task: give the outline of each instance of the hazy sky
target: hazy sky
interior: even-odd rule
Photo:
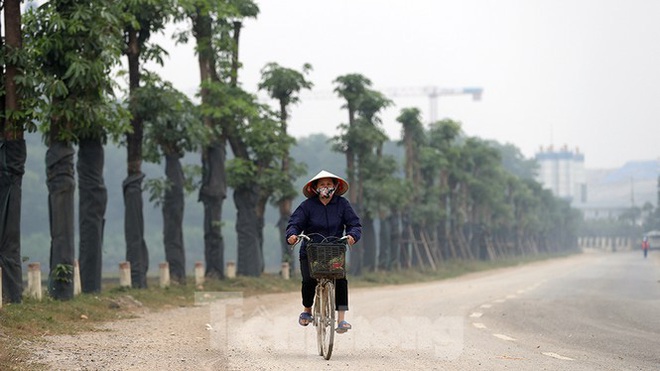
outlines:
[[[660,0],[336,0],[323,2],[306,0],[258,0],[261,12],[257,19],[246,22],[242,34],[240,55],[244,65],[239,78],[246,89],[255,92],[261,69],[267,62],[276,62],[285,67],[300,69],[305,62],[314,67],[309,79],[316,85],[291,112],[290,133],[297,137],[318,133],[335,134],[337,125],[347,121],[347,113],[341,108],[342,102],[331,94],[335,77],[349,73],[360,73],[371,79],[374,88],[387,93],[393,89],[412,88],[421,92],[409,97],[391,97],[396,105],[383,114],[384,128],[392,140],[400,139],[400,126],[395,120],[402,108],[417,107],[422,110],[426,122],[429,118],[429,99],[421,90],[431,85],[443,88],[482,87],[485,93],[479,102],[465,95],[440,97],[437,104],[438,117],[461,121],[465,134],[517,145],[526,157],[532,157],[543,146],[578,148],[584,154],[586,168],[612,168],[633,160],[657,160],[660,156]],[[162,74],[185,92],[194,92],[199,81],[197,63],[191,45],[170,48],[171,56]]]

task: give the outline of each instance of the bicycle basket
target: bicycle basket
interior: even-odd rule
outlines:
[[[319,279],[322,278],[339,279],[346,277],[345,258],[346,245],[335,243],[312,243],[307,246],[307,253],[311,278]]]

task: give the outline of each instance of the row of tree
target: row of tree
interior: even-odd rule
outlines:
[[[54,0],[27,11],[21,20],[20,0],[4,0],[5,36],[3,47],[3,98],[0,174],[0,258],[4,288],[8,301],[21,302],[20,212],[21,182],[26,156],[24,132],[40,129],[45,135],[51,242],[49,287],[52,297],[64,300],[73,298],[74,224],[74,196],[77,172],[79,205],[79,256],[83,292],[95,292],[101,290],[101,261],[107,193],[103,178],[103,144],[110,139],[124,144],[127,150],[127,173],[123,183],[125,256],[130,263],[133,286],[145,288],[149,254],[144,237],[142,160],[165,162],[167,182],[149,184],[162,201],[165,251],[172,279],[185,283],[185,252],[182,235],[183,195],[195,182],[179,161],[185,152],[201,152],[199,198],[204,210],[204,250],[207,278],[224,278],[224,247],[221,214],[228,187],[232,188],[236,208],[237,274],[257,277],[264,270],[263,249],[264,213],[269,201],[277,205],[280,214],[278,226],[282,235],[297,191],[292,185],[303,169],[288,153],[294,141],[287,130],[288,112],[301,90],[313,87],[306,77],[312,66],[305,65],[300,72],[271,63],[264,67],[259,87],[280,104],[275,110],[259,102],[239,85],[239,40],[244,19],[257,17],[259,9],[252,0]],[[356,274],[368,270],[427,265],[433,267],[441,260],[486,258],[575,248],[574,215],[566,203],[556,200],[538,184],[505,171],[502,154],[512,149],[462,135],[459,124],[448,119],[424,128],[418,108],[403,109],[398,119],[402,126],[405,165],[402,178],[395,159],[384,154],[383,145],[388,139],[381,127],[379,114],[393,102],[372,87],[368,78],[356,73],[336,78],[336,93],[346,101],[349,122],[341,125],[341,134],[333,139],[334,149],[346,155],[346,173],[351,186],[348,197],[363,218],[364,234],[362,245],[351,257],[351,268]],[[182,22],[190,26],[177,34],[179,42],[194,41],[199,63],[200,82],[198,106],[144,66],[149,60],[162,63],[164,50],[150,39],[170,22]],[[121,92],[111,73],[126,58],[128,89],[118,98],[114,92]],[[534,168],[515,152],[513,165],[532,173]],[[281,237],[283,261],[292,261],[290,250]],[[380,235],[377,239],[375,223],[380,222]],[[234,156],[228,161],[226,147]]]
[[[397,119],[402,127],[402,144],[405,153],[404,176],[399,178],[395,159],[383,154],[383,145],[388,139],[380,126],[379,113],[393,103],[382,94],[371,88],[371,82],[361,74],[339,76],[335,91],[347,101],[348,125],[342,125],[342,134],[334,139],[336,150],[346,154],[347,178],[352,185],[348,196],[361,217],[363,228],[362,248],[354,250],[351,256],[351,269],[356,275],[365,270],[418,266],[437,267],[439,262],[449,259],[495,259],[499,257],[571,250],[577,248],[577,228],[581,215],[566,202],[556,198],[533,179],[537,169],[534,161],[524,159],[516,147],[464,136],[458,122],[447,120],[431,123],[428,129],[423,126],[419,108],[404,108]],[[374,224],[378,221],[380,225],[378,239]]]
[[[45,134],[51,241],[49,290],[56,299],[71,299],[74,255],[74,193],[75,189],[74,146],[79,146],[76,167],[78,181],[81,279],[83,292],[99,292],[101,285],[101,262],[104,216],[108,197],[103,178],[103,144],[109,139],[123,143],[127,150],[127,175],[123,183],[126,258],[130,262],[133,286],[145,288],[148,265],[148,251],[144,238],[142,191],[144,187],[143,159],[159,161],[164,157],[168,182],[152,186],[162,195],[166,254],[174,281],[185,282],[185,257],[182,240],[183,191],[187,183],[180,160],[185,151],[200,150],[202,163],[199,199],[204,205],[206,277],[222,278],[224,247],[220,217],[227,186],[233,186],[238,220],[239,274],[258,275],[263,267],[260,249],[264,204],[275,192],[282,201],[292,194],[291,177],[296,168],[288,163],[288,148],[293,141],[286,131],[286,105],[296,102],[293,93],[312,84],[304,80],[303,73],[270,64],[265,67],[262,87],[276,97],[280,93],[283,113],[278,114],[238,86],[238,49],[243,19],[256,17],[259,9],[253,1],[245,0],[94,0],[90,1],[60,0],[48,1],[21,14],[20,0],[3,2],[6,36],[3,44],[2,63],[3,67],[2,155],[8,159],[3,162],[1,192],[4,199],[0,225],[9,225],[3,229],[0,251],[6,293],[10,301],[20,302],[21,292],[20,217],[21,183],[26,155],[24,133],[38,129]],[[168,83],[144,68],[148,61],[162,62],[165,51],[151,40],[152,35],[162,31],[169,22],[184,22],[190,26],[176,35],[180,43],[194,40],[199,62],[201,104],[196,106]],[[126,57],[128,88],[123,97],[115,96],[119,89],[111,72],[121,64]],[[235,159],[226,163],[226,145],[231,148]],[[287,79],[299,85],[289,89]]]

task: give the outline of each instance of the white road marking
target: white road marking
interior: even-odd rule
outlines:
[[[486,329],[487,327],[482,323],[473,323],[473,326],[480,329]]]
[[[483,313],[479,312],[474,312],[468,317],[474,318],[478,318],[482,317]]]
[[[492,335],[503,340],[510,341],[515,341],[517,340],[513,338],[506,335],[500,334],[494,334]]]
[[[515,357],[506,355],[502,355],[497,357],[501,359],[518,360],[523,360],[526,358],[520,357]]]
[[[566,360],[573,361],[574,359],[568,357],[562,356],[556,353],[552,352],[542,352],[542,354],[547,356],[562,360]]]
[[[490,308],[493,306],[490,304],[484,304],[479,307],[483,308]]]

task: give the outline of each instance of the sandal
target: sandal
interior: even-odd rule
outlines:
[[[337,329],[336,327],[336,332],[340,334],[344,333],[351,329],[352,328],[351,324],[346,321],[342,321],[340,322],[339,323]]]
[[[313,317],[310,313],[306,312],[302,312],[299,317],[299,321],[298,321],[301,326],[306,326],[311,322],[313,321]]]

